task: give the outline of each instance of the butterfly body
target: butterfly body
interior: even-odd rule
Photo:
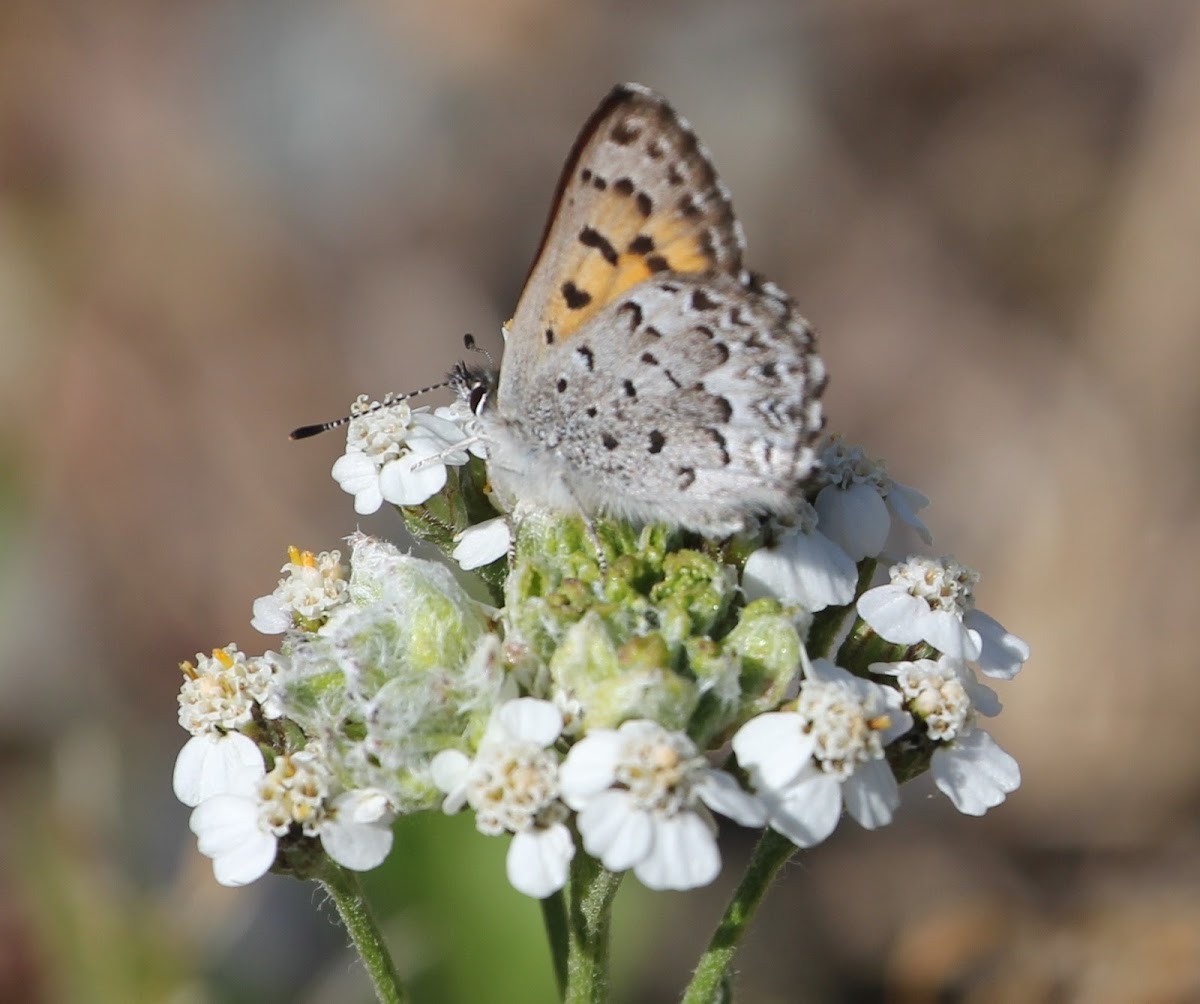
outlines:
[[[501,496],[547,507],[679,525],[714,537],[741,530],[750,516],[789,513],[814,465],[813,443],[822,425],[819,399],[826,377],[810,330],[783,291],[748,274],[742,266],[743,238],[727,193],[690,128],[662,98],[634,84],[617,87],[589,120],[567,162],[543,241],[511,323],[499,373],[460,381],[460,387],[483,387],[473,402],[488,451],[489,476]]]

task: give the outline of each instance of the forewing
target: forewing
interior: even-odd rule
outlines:
[[[743,237],[727,192],[690,127],[663,98],[636,84],[616,87],[586,123],[564,167],[544,235],[511,325],[507,352],[526,362],[547,346],[570,339],[624,293],[659,272],[742,274]]]

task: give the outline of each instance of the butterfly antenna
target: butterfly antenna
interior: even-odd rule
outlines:
[[[482,354],[487,360],[490,365],[494,366],[494,361],[492,355],[485,349],[479,346],[475,338],[472,334],[468,333],[463,336],[464,346],[468,352],[474,352]]]
[[[308,438],[345,425],[354,419],[392,406],[407,399],[428,393],[451,385],[451,381],[448,380],[409,392],[398,394],[388,394],[380,401],[346,416],[325,422],[298,427],[289,434],[289,439],[294,441]]]

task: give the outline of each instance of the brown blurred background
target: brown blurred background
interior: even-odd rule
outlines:
[[[240,892],[217,889],[170,791],[178,660],[232,640],[255,652],[270,644],[249,629],[250,601],[273,587],[287,544],[327,549],[356,527],[400,538],[397,517],[359,519],[327,473],[341,439],[288,444],[288,428],[342,413],[353,396],[430,384],[456,360],[468,330],[495,351],[528,265],[562,159],[579,125],[614,81],[637,79],[666,93],[704,138],[733,194],[750,239],[749,263],[790,290],[819,329],[830,372],[829,421],[931,497],[935,546],[982,570],[979,605],[1029,641],[1034,655],[992,731],[1022,764],[1025,785],[983,821],[961,818],[929,785],[911,785],[898,824],[869,836],[850,823],[788,870],[740,959],[739,1001],[1200,1001],[1200,736],[1195,648],[1200,321],[1200,6],[1188,0],[1010,0],[836,0],[620,4],[466,0],[205,0],[4,0],[0,7],[0,539],[0,1001],[367,1001],[370,992],[310,889],[274,875]],[[398,828],[399,860],[373,882],[403,967],[419,976],[426,1001],[547,1000],[552,993],[534,905],[502,885],[502,846],[448,820],[406,821]],[[688,897],[623,892],[633,937],[619,945],[621,1001],[673,1000],[746,854],[745,835],[731,833],[723,884]],[[475,986],[461,972],[492,967]]]

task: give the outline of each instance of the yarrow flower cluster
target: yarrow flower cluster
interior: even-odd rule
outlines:
[[[308,876],[323,857],[356,871],[375,867],[389,854],[393,821],[419,811],[471,812],[481,834],[508,837],[507,875],[516,890],[541,899],[563,889],[580,854],[655,889],[688,889],[711,883],[721,870],[717,818],[773,831],[801,848],[829,839],[844,814],[868,830],[886,826],[901,808],[901,783],[924,771],[961,812],[978,816],[1020,785],[1018,765],[980,725],[1001,710],[996,694],[976,676],[1012,679],[1030,655],[1026,644],[974,606],[979,575],[951,558],[887,552],[889,541],[932,538],[917,514],[929,500],[891,478],[882,464],[834,436],[823,445],[818,479],[791,518],[715,543],[682,531],[540,512],[502,513],[490,493],[473,415],[462,404],[432,412],[360,398],[334,476],[364,514],[388,501],[400,508],[410,531],[441,549],[448,562],[420,560],[383,541],[355,534],[347,554],[290,550],[276,589],[254,602],[252,626],[278,640],[278,650],[250,657],[231,645],[183,665],[179,722],[191,735],[175,765],[175,789],[220,883],[250,883],[271,868]],[[461,571],[478,569],[479,586],[465,589]]]

